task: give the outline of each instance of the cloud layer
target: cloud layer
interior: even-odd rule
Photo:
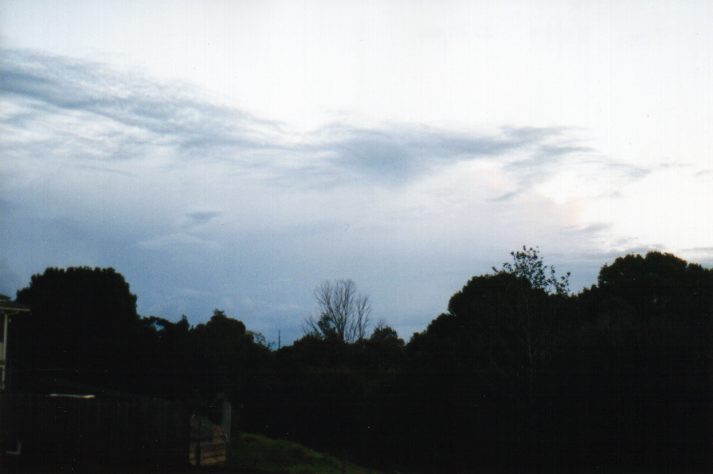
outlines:
[[[250,328],[271,333],[280,328],[295,337],[303,319],[312,310],[311,289],[324,279],[350,277],[372,296],[377,314],[407,334],[420,328],[447,305],[447,298],[473,274],[486,271],[524,243],[541,246],[569,269],[582,268],[584,285],[599,265],[582,256],[632,244],[612,231],[611,223],[586,210],[593,203],[616,199],[617,193],[655,171],[604,157],[580,137],[581,131],[560,127],[503,126],[490,132],[446,130],[414,124],[386,124],[369,128],[337,122],[305,134],[291,131],[283,125],[221,105],[189,85],[160,83],[98,64],[30,51],[5,49],[1,53],[0,93],[2,185],[0,228],[4,252],[0,261],[0,292],[11,293],[48,265],[111,265],[126,276],[139,296],[140,312],[177,317],[183,312],[200,321],[217,306],[245,320]],[[701,181],[711,177],[702,170],[692,170]]]

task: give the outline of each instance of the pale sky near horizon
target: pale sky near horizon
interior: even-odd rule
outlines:
[[[325,279],[350,278],[372,299],[375,320],[383,318],[407,338],[446,308],[448,298],[472,277],[508,260],[508,252],[523,245],[539,246],[547,262],[572,273],[575,290],[594,283],[600,266],[627,252],[660,249],[710,266],[713,256],[713,3],[705,1],[499,1],[284,1],[1,1],[0,5],[0,292],[12,294],[48,266],[112,266],[125,275],[139,299],[140,313],[203,321],[218,307],[274,340],[279,328],[288,339],[299,335],[302,320],[315,309],[311,290]]]

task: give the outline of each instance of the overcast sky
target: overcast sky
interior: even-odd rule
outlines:
[[[504,262],[520,245],[539,246],[547,262],[572,273],[573,289],[594,284],[599,267],[625,252],[661,249],[704,264],[713,263],[713,3],[708,1],[445,1],[201,1],[1,1],[0,8],[0,292],[11,295],[48,266],[111,266],[124,275],[138,297],[139,313],[201,322],[219,307],[275,341],[279,328],[285,341],[299,336],[303,319],[315,310],[312,289],[326,279],[351,278],[372,300],[374,320],[384,319],[407,338],[446,308],[449,297],[472,277]]]

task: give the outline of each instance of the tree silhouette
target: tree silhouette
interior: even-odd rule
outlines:
[[[554,266],[546,266],[538,248],[522,246],[522,250],[510,252],[513,262],[509,262],[503,263],[501,270],[493,269],[496,273],[501,272],[509,273],[528,280],[533,288],[543,290],[553,294],[565,295],[569,293],[569,272],[558,277]]]
[[[670,254],[650,252],[645,255],[626,255],[601,268],[597,285],[583,291],[577,298],[581,317],[579,332],[572,350],[567,373],[572,374],[570,388],[573,398],[586,400],[588,411],[578,420],[582,425],[594,427],[590,435],[602,449],[592,453],[595,461],[621,465],[626,464],[652,471],[662,469],[683,472],[709,472],[711,467],[710,448],[712,419],[709,408],[713,395],[711,391],[713,299],[713,272],[695,264],[690,264]]]
[[[333,339],[343,342],[351,343],[365,338],[370,322],[369,317],[371,312],[371,308],[368,297],[358,293],[355,283],[351,280],[338,280],[334,282],[326,281],[315,289],[314,295],[318,305],[318,315],[316,319],[312,316],[305,321],[305,334],[312,334],[324,339]]]
[[[130,292],[129,286],[121,274],[110,268],[71,267],[67,269],[48,268],[42,275],[33,275],[30,285],[17,293],[17,301],[31,307],[31,314],[24,318],[17,318],[14,328],[18,342],[12,346],[16,367],[29,377],[50,376],[58,380],[79,378],[96,383],[101,381],[114,384],[131,377],[140,369],[140,355],[138,350],[145,327],[136,312],[136,296]]]
[[[448,301],[448,309],[405,345],[394,329],[380,322],[369,334],[369,299],[359,293],[351,279],[325,283],[314,289],[318,310],[305,324],[305,337],[272,352],[260,335],[218,309],[207,322],[191,326],[186,317],[175,323],[159,317],[138,318],[135,298],[122,276],[111,269],[49,269],[18,293],[18,302],[32,306],[32,313],[13,321],[12,355],[20,372],[53,381],[62,379],[99,384],[202,404],[222,391],[236,402],[240,428],[295,440],[357,459],[379,470],[415,472],[578,472],[597,469],[618,472],[711,472],[710,442],[713,437],[713,417],[709,409],[713,396],[713,271],[660,252],[620,257],[601,269],[597,284],[574,295],[569,293],[568,274],[561,276],[543,260],[537,248],[524,247],[493,273],[473,277]]]

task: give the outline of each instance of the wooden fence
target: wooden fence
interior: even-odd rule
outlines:
[[[160,466],[182,466],[187,464],[190,437],[189,416],[186,410],[178,403],[157,399],[132,397],[90,398],[13,393],[0,393],[0,440],[10,451],[21,447],[21,454],[9,454],[21,461],[36,462],[44,464],[86,464]]]
[[[211,422],[207,417],[199,416],[195,416],[191,418],[191,439],[189,453],[189,461],[192,466],[221,466],[225,465],[228,459],[229,451],[229,445],[228,438],[222,427]]]

